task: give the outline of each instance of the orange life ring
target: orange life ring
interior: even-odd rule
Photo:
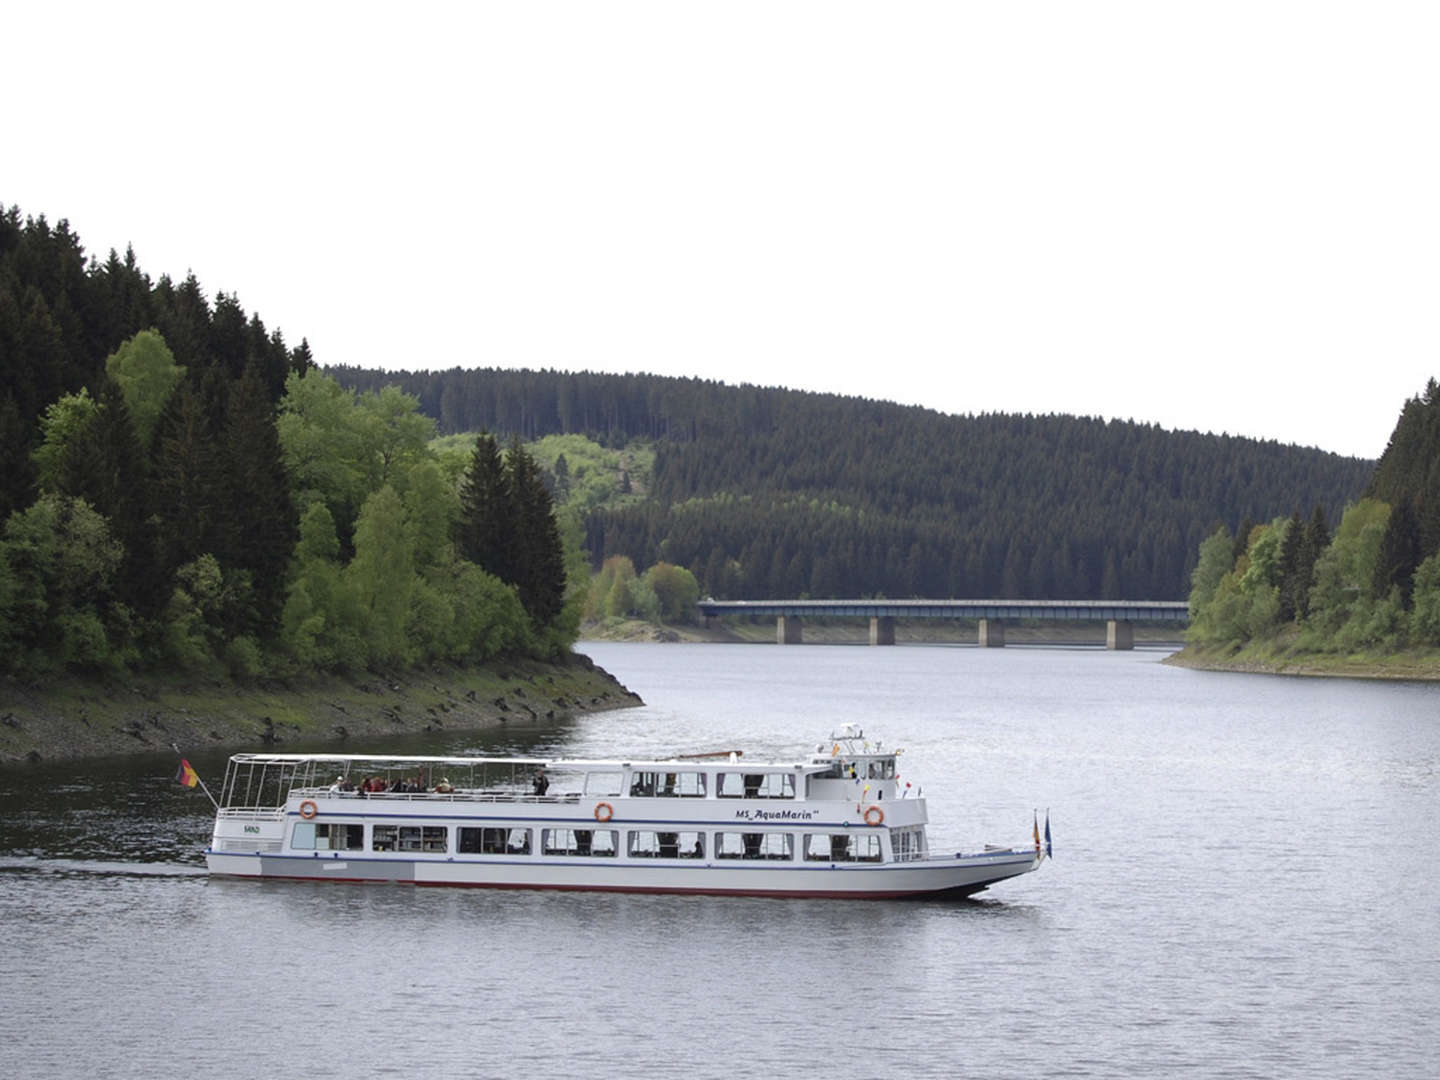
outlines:
[[[312,819],[318,815],[318,806],[315,801],[307,799],[301,802],[299,806],[299,813],[301,817],[307,820]]]
[[[613,816],[613,807],[608,802],[599,802],[594,811],[594,816],[596,820],[602,823],[610,821]]]
[[[864,811],[864,820],[866,825],[873,826],[878,826],[884,823],[884,814],[882,809],[876,805],[871,805]]]

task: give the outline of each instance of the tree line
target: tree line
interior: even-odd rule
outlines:
[[[590,506],[585,517],[585,545],[593,567],[618,554],[643,567],[663,562],[686,567],[717,598],[886,596],[1183,599],[1199,544],[1221,521],[1233,528],[1289,500],[1324,507],[1331,520],[1364,489],[1372,463],[1271,441],[1163,430],[1154,425],[1059,415],[946,415],[927,409],[832,395],[656,376],[485,369],[379,373],[343,367],[328,369],[346,386],[366,390],[392,382],[414,395],[442,431],[486,428],[535,438],[582,434],[608,447],[648,443],[655,455],[645,498]]]
[[[1190,589],[1191,641],[1236,647],[1257,640],[1292,640],[1299,649],[1318,652],[1391,651],[1409,646],[1440,646],[1440,388],[1432,378],[1423,392],[1405,403],[1388,445],[1359,500],[1347,506],[1332,537],[1322,508],[1316,507],[1307,521],[1298,513],[1242,528],[1234,535],[1221,528],[1201,543]]]
[[[210,302],[193,274],[180,285],[143,274],[132,253],[88,260],[74,231],[10,209],[0,217],[0,673],[36,678],[64,670],[116,671],[154,666],[259,674],[480,659],[521,651],[551,656],[574,642],[587,580],[578,524],[558,522],[541,469],[517,439],[502,452],[493,437],[459,460],[432,447],[434,425],[414,398],[391,386],[357,395],[314,367],[306,342],[293,349],[227,293]],[[488,529],[510,538],[504,551],[489,550],[478,537]]]

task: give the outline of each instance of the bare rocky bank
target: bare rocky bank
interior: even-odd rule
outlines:
[[[642,704],[641,699],[583,655],[572,654],[558,661],[515,660],[473,669],[441,665],[412,671],[240,683],[222,679],[155,676],[60,680],[41,686],[0,681],[0,764],[154,752],[178,745],[182,750],[332,744],[336,750],[353,737],[475,730],[513,721],[539,721]]]

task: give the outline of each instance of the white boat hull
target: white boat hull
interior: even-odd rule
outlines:
[[[355,883],[398,883],[431,886],[605,891],[790,897],[893,898],[933,895],[971,896],[999,881],[1035,870],[1041,861],[1034,850],[1006,850],[974,855],[871,865],[830,863],[773,865],[699,861],[664,862],[576,860],[425,858],[371,857],[341,853],[309,856],[218,852],[207,851],[207,863],[211,874],[240,877],[335,881]]]

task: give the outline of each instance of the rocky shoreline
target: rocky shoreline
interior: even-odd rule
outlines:
[[[129,676],[90,680],[68,679],[44,686],[0,682],[0,765],[155,752],[176,744],[186,748],[237,749],[333,743],[338,750],[350,738],[442,731],[477,730],[513,721],[535,722],[643,704],[639,697],[583,655],[573,653],[559,661],[514,660],[480,668],[441,666],[411,671],[240,683],[224,680]]]
[[[1194,646],[1188,646],[1163,660],[1166,664],[1200,670],[1310,677],[1353,678],[1405,681],[1440,681],[1440,656],[1430,650],[1386,654],[1341,656],[1332,654],[1267,652],[1254,647],[1237,651],[1200,649]]]

